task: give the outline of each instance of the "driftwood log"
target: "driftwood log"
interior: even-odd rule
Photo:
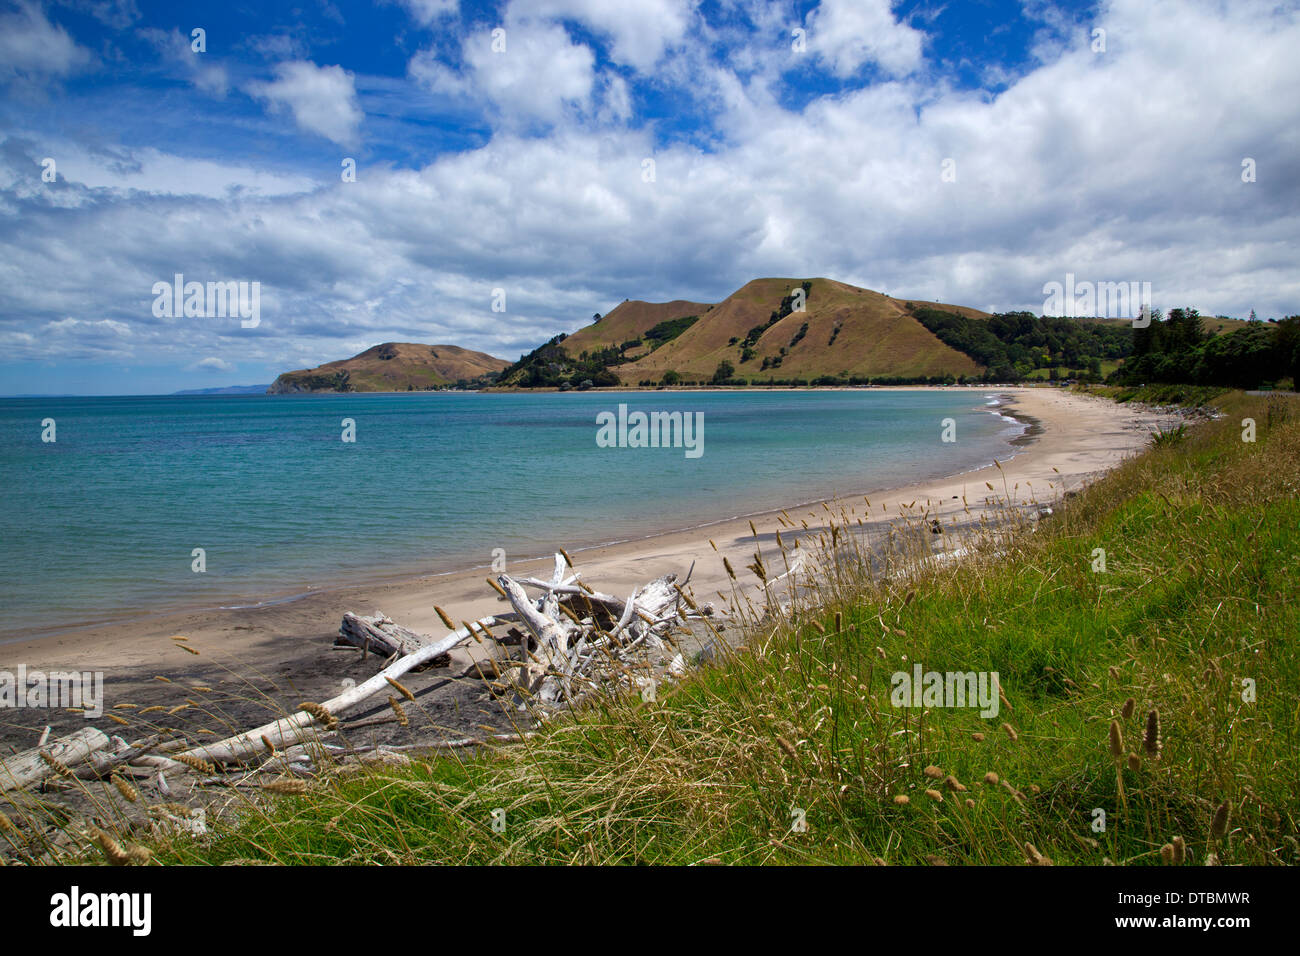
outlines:
[[[433,640],[397,624],[379,612],[372,616],[360,616],[347,611],[340,626],[336,645],[352,646],[375,652],[382,658],[415,654]],[[444,667],[450,665],[450,656],[442,653],[423,666]]]
[[[19,753],[0,762],[0,792],[21,788],[40,781],[56,773],[60,765],[69,769],[83,762],[92,754],[109,746],[110,737],[93,726],[74,733],[54,740],[43,746]]]
[[[215,743],[186,751],[186,756],[213,763],[236,763],[267,754],[267,742],[277,748],[317,735],[316,718],[306,712],[300,712]],[[471,637],[469,628],[462,628],[441,639],[426,645],[413,653],[399,659],[368,680],[354,686],[344,693],[320,704],[328,713],[334,716],[380,692],[390,689],[389,679],[395,680],[402,675],[443,655]],[[495,615],[480,620],[476,625],[492,625],[496,620]]]

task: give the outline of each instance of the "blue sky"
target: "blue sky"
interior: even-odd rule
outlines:
[[[717,300],[757,275],[828,276],[894,294],[999,309],[1043,310],[1043,284],[1066,279],[1151,282],[1155,306],[1194,305],[1211,314],[1279,316],[1300,311],[1297,238],[1300,233],[1300,20],[1295,3],[1116,0],[1102,3],[687,0],[390,0],[380,3],[152,3],[145,0],[0,0],[0,392],[144,393],[272,380],[278,372],[344,357],[384,340],[458,344],[511,358],[627,298]],[[259,282],[260,324],[246,329],[236,317],[155,315],[153,285],[179,273],[190,281]],[[342,180],[343,160],[355,161],[356,181]],[[505,291],[506,311],[491,310],[496,289]]]

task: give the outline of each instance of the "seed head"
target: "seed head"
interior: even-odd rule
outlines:
[[[1185,840],[1179,835],[1172,837],[1170,843],[1173,848],[1173,865],[1182,865],[1185,861]]]
[[[114,773],[111,777],[112,782],[116,788],[124,798],[133,803],[139,801],[140,795],[138,791],[123,775]]]
[[[1230,819],[1230,807],[1229,802],[1225,800],[1216,810],[1212,819],[1211,832],[1214,839],[1219,840],[1223,839],[1227,832]]]
[[[1160,729],[1158,710],[1152,709],[1148,714],[1143,742],[1144,750],[1149,757],[1158,758],[1161,750]]]

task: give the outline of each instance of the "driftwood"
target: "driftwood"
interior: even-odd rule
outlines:
[[[373,616],[360,616],[348,611],[343,618],[336,643],[365,649],[375,652],[382,658],[414,654],[430,643],[431,639],[395,623],[380,612]],[[450,656],[442,653],[423,666],[444,667],[450,663]]]
[[[549,582],[533,578],[515,580],[504,574],[496,580],[533,638],[513,673],[522,708],[534,710],[541,717],[558,704],[569,703],[597,690],[616,689],[652,681],[647,673],[633,680],[631,673],[634,669],[653,670],[653,657],[663,651],[665,635],[685,620],[713,615],[712,607],[699,607],[687,601],[675,575],[669,574],[636,589],[626,602],[573,584],[574,578],[565,579],[563,558],[557,554],[555,570]],[[529,599],[523,585],[542,589],[543,595],[535,601]],[[561,612],[560,598],[570,599]]]
[[[43,746],[19,753],[0,762],[0,792],[21,788],[44,779],[57,772],[60,765],[69,769],[86,760],[90,754],[108,747],[110,743],[109,736],[92,726],[55,740]]]
[[[560,704],[571,702],[597,686],[628,686],[627,666],[638,647],[642,654],[663,648],[663,636],[684,618],[712,614],[712,608],[684,610],[682,592],[675,575],[668,574],[635,590],[626,601],[581,587],[575,575],[565,576],[566,561],[557,553],[554,573],[549,581],[499,576],[496,581],[509,600],[514,612],[488,616],[400,657],[373,677],[320,704],[331,720],[326,729],[344,712],[378,693],[390,691],[389,680],[423,666],[494,625],[520,622],[530,639],[519,644],[520,659],[514,663],[514,685],[524,709],[535,709],[540,718]],[[267,756],[267,742],[278,749],[318,735],[323,727],[311,713],[301,712],[226,739],[186,751],[187,758],[216,764],[239,763]],[[344,626],[352,633],[372,634],[367,623],[386,635],[415,634],[378,620],[349,615]],[[543,590],[538,599],[529,599],[524,585]],[[148,763],[159,767],[166,758],[153,757]],[[562,598],[568,613],[560,612]],[[499,645],[509,641],[496,636]]]
[[[192,758],[213,763],[243,762],[253,757],[266,754],[267,742],[278,748],[316,735],[319,728],[313,727],[317,719],[307,712],[300,712],[215,743],[187,750],[186,755]],[[399,659],[367,681],[356,685],[341,695],[321,703],[325,711],[334,716],[380,692],[391,689],[388,679],[395,680],[404,674],[435,659],[472,637],[468,628],[462,628],[441,639],[424,646],[417,651]],[[476,626],[491,625],[497,621],[494,615],[475,622]]]
[[[489,636],[496,645],[496,658],[473,664],[455,679],[479,678],[500,692],[513,692],[516,704],[539,720],[591,693],[633,689],[650,681],[654,672],[673,678],[683,671],[682,656],[665,647],[671,631],[686,620],[712,616],[713,608],[688,599],[671,573],[637,588],[625,599],[592,590],[568,572],[566,558],[558,553],[550,579],[497,577],[495,583],[511,607],[435,639],[405,628],[383,615],[344,614],[337,644],[374,650],[377,659],[389,662],[374,676],[339,695],[294,714],[210,744],[195,747],[151,737],[129,743],[89,728],[0,762],[0,792],[30,785],[68,767],[78,778],[103,778],[116,771],[150,775],[158,791],[169,796],[168,775],[196,775],[202,784],[227,784],[235,778],[223,772],[243,763],[249,777],[268,773],[311,776],[321,761],[332,762],[358,749],[322,745],[319,736],[337,729],[342,714],[381,693],[391,692],[391,682],[414,670],[449,663],[448,652],[467,641]],[[519,742],[526,734],[497,734],[413,745],[413,749],[436,751]]]

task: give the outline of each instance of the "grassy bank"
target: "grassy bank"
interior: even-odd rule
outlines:
[[[1090,384],[1074,386],[1076,391],[1111,399],[1121,404],[1131,402],[1161,406],[1169,405],[1204,406],[1227,394],[1229,390],[1214,386],[1204,386],[1181,384],[1154,384],[1135,386]]]
[[[1294,402],[1230,393],[1215,400],[1224,415],[1161,443],[1071,499],[1035,528],[961,563],[883,580],[849,554],[827,572],[805,605],[752,630],[741,650],[645,703],[638,697],[586,707],[524,743],[477,756],[446,756],[354,772],[264,804],[251,804],[201,842],[180,838],[154,845],[154,861],[177,863],[767,863],[1012,864],[1049,859],[1058,864],[1160,864],[1163,856],[1191,865],[1296,863],[1300,630],[1300,420]],[[997,671],[1004,698],[996,717],[982,718],[976,708],[905,708],[891,704],[891,675],[920,663],[925,671]],[[1257,442],[1243,442],[1241,421],[1256,420]]]

